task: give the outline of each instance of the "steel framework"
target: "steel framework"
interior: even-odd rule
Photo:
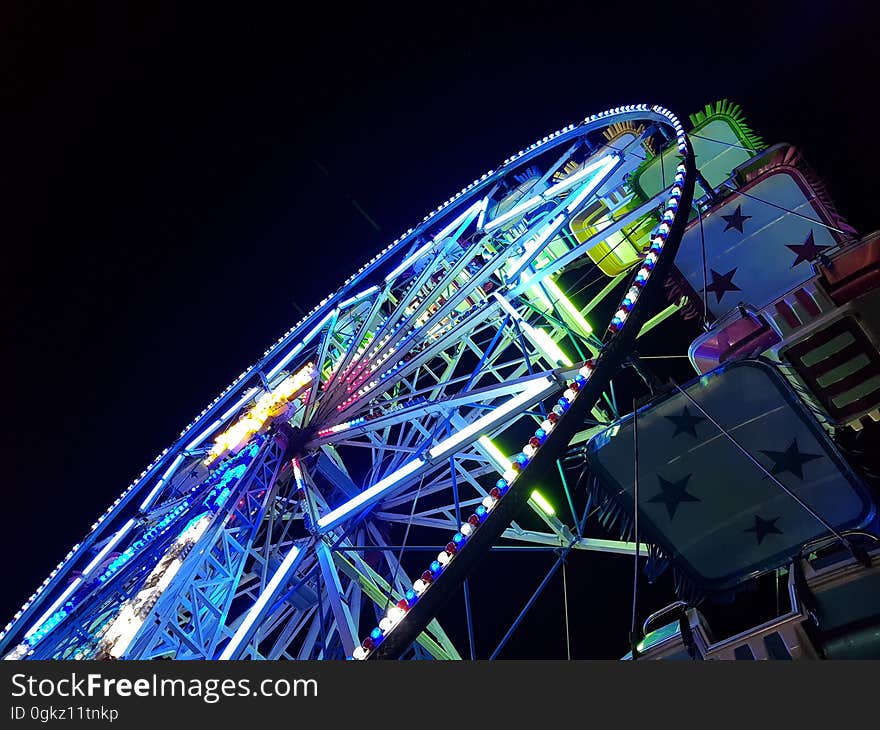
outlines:
[[[536,597],[572,549],[632,554],[638,546],[584,535],[588,515],[571,492],[560,463],[563,450],[617,414],[611,382],[638,336],[658,325],[678,307],[660,308],[652,292],[673,257],[690,209],[695,173],[690,146],[677,118],[661,106],[633,105],[604,112],[545,137],[481,176],[372,258],[285,334],[203,410],[121,494],[18,612],[0,637],[0,652],[10,658],[334,659],[399,657],[476,658],[469,576],[491,551],[547,551],[558,556]],[[660,137],[682,161],[668,185],[649,201],[626,208],[628,175],[644,160],[643,150],[651,137]],[[582,281],[595,271],[589,251],[648,216],[655,225],[638,261],[610,280]],[[437,613],[460,587],[465,601],[467,650],[441,628]],[[597,204],[612,211],[601,231],[580,242],[570,235],[571,220]],[[553,479],[565,499],[562,518],[533,489]],[[497,656],[522,618],[522,613],[490,656]],[[581,305],[572,293],[580,287],[592,296]],[[594,327],[599,317],[612,320],[608,329]],[[512,460],[504,451],[527,444]]]

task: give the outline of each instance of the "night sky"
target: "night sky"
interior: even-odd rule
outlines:
[[[0,20],[2,237],[5,262],[2,292],[4,415],[4,586],[0,595],[1,626],[121,490],[209,401],[286,329],[365,261],[452,193],[534,139],[605,108],[642,101],[665,104],[682,118],[723,97],[741,103],[752,126],[769,143],[795,143],[825,180],[840,211],[863,233],[877,227],[876,43],[880,13],[856,3],[811,3],[656,3],[641,9],[632,3],[532,4],[530,16],[502,3],[492,9],[383,15],[370,4],[350,13],[337,4],[310,16],[228,12],[212,4],[199,13],[147,2],[135,8],[93,3],[5,3]],[[575,610],[600,627],[629,612],[630,561],[601,557],[576,579],[590,582]],[[621,655],[626,634],[598,646],[585,632],[573,638],[578,656]],[[542,565],[520,569],[529,577],[519,603],[540,579]]]

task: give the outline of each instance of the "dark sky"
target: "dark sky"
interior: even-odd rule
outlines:
[[[104,508],[209,400],[286,329],[376,251],[465,184],[539,136],[611,106],[645,101],[664,104],[683,117],[725,96],[742,104],[753,126],[766,140],[796,143],[826,180],[841,211],[862,231],[876,227],[877,11],[852,3],[789,3],[530,4],[529,15],[510,4],[381,16],[373,4],[350,11],[336,3],[308,16],[255,10],[232,12],[208,4],[199,12],[159,4],[3,3],[0,46],[2,242],[5,259],[2,293],[5,470],[3,479],[5,579],[0,612],[3,624]],[[377,233],[353,207],[351,197],[380,225]]]

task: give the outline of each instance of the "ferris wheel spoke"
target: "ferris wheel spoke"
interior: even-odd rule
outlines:
[[[384,400],[379,403],[378,408],[386,410],[401,405],[408,405],[410,401],[417,397],[429,400],[440,396],[447,388],[451,388],[468,379],[470,375],[464,375],[452,377],[445,381],[438,380],[436,374],[432,375],[432,385],[418,385],[423,368],[420,366],[407,373],[406,377],[399,377],[393,384],[395,393],[387,391],[381,395]],[[461,356],[461,349],[456,342],[453,346],[455,350],[451,356],[441,351],[440,357],[445,359],[450,367],[456,364]],[[478,326],[471,332],[476,333],[488,328],[491,329],[492,324]],[[365,413],[362,409],[354,413]],[[444,374],[449,373],[448,368]]]
[[[543,278],[559,272],[587,254],[589,250],[623,229],[633,224],[654,211],[666,201],[669,193],[665,190],[624,215],[583,242],[556,258],[536,272],[536,276]],[[525,281],[521,281],[510,288],[507,294],[511,297],[521,295],[526,289],[534,284],[534,278]]]
[[[388,582],[363,560],[360,554],[366,547],[356,548],[347,543],[336,547],[333,554],[339,570],[350,578],[379,611],[385,611],[389,602],[397,602],[404,594],[399,591],[392,590]],[[435,620],[428,624],[416,641],[426,649],[435,659],[461,659],[453,644],[438,622]],[[378,546],[369,546],[369,549],[384,548],[384,542]],[[364,533],[360,533],[361,541],[364,537]]]
[[[317,353],[315,358],[316,370],[310,389],[303,405],[304,409],[304,415],[309,414],[314,409],[316,396],[318,395],[326,359],[336,331],[336,327],[339,317],[340,310],[337,308],[332,311],[328,326],[319,343],[317,349]]]
[[[316,542],[317,555],[332,612],[335,618],[337,629],[347,656],[351,654],[359,643],[358,628],[347,603],[343,596],[342,586],[329,547],[322,539]]]
[[[384,381],[379,380],[361,393],[357,393],[344,401],[337,407],[339,417],[345,418],[351,411],[358,407],[358,402],[361,397],[368,394],[370,398],[375,398],[381,395],[394,386],[398,378],[406,377],[418,368],[447,349],[455,347],[459,337],[477,327],[481,319],[490,316],[497,306],[493,301],[459,319],[455,327],[451,323],[438,332],[432,335],[409,361],[400,366],[395,378],[388,378]]]
[[[414,332],[402,340],[406,333],[405,329],[400,328],[398,321],[392,328],[400,331],[394,336],[391,331],[382,336],[386,329],[380,329],[375,339],[380,343],[360,359],[361,365],[350,372],[349,378],[354,377],[352,388],[356,385],[361,385],[367,376],[362,373],[371,359],[382,363],[392,354],[402,354],[410,351],[415,344],[423,341],[425,331],[431,333],[441,326],[447,317],[452,316],[452,312],[466,300],[472,302],[471,307],[480,306],[471,297],[477,288],[483,286],[488,279],[511,254],[510,250],[503,249],[497,253],[465,282],[461,284],[456,283],[456,291],[439,306],[426,322],[418,326]],[[458,264],[445,274],[446,280],[451,280],[472,263],[471,255],[463,254]],[[387,368],[396,366],[391,365],[380,371],[374,366],[368,377],[380,378],[389,372]],[[431,303],[431,297],[426,296],[421,306],[412,316],[418,325],[418,317],[423,308]],[[371,389],[371,386],[358,391],[357,396]],[[421,276],[429,272],[431,267],[426,267]]]
[[[568,296],[569,268],[582,267],[591,248],[642,219],[669,197],[666,191],[623,215],[586,240],[568,231],[605,194],[618,196],[624,176],[640,162],[637,149],[652,132],[651,126],[608,135],[609,124],[632,119],[672,125],[666,111],[639,105],[595,117],[545,138],[468,186],[367,263],[284,335],[232,383],[130,487],[54,576],[51,591],[27,609],[72,597],[84,602],[50,632],[34,653],[46,658],[93,652],[123,614],[138,613],[113,652],[132,657],[334,658],[359,653],[360,624],[412,595],[411,571],[423,558],[424,542],[462,528],[464,513],[479,512],[516,465],[504,452],[526,423],[542,424],[564,379],[578,374],[576,363],[605,350],[588,321],[630,273],[613,279],[585,308]],[[511,507],[505,526],[497,518],[475,543],[491,550],[490,535],[542,549],[566,548],[622,553],[627,545],[581,536],[564,475],[561,480],[577,534],[519,490],[515,501],[530,505],[550,531],[521,530]],[[380,650],[380,655],[401,651],[409,639],[437,658],[461,658],[434,615],[441,596],[455,590],[480,558],[474,549],[465,560],[456,557],[445,588],[433,587],[413,623]],[[141,505],[118,548],[126,549],[151,535],[106,584],[64,595],[61,577],[105,548],[98,535],[112,522],[115,529]],[[159,585],[173,564],[175,572],[169,584],[143,595],[144,585]],[[235,478],[209,493],[222,474],[242,466]],[[640,328],[644,332],[665,319],[656,317]],[[589,139],[605,130],[607,143]],[[252,456],[248,464],[237,461],[244,452]]]
[[[402,592],[393,590],[388,582],[364,561],[360,554],[363,548],[343,547],[339,546],[334,553],[340,570],[356,581],[369,599],[381,611],[387,607],[389,599],[393,602],[399,601],[403,596]],[[460,659],[462,657],[436,619],[428,624],[416,640],[423,647],[436,659]]]
[[[326,652],[339,640],[342,644],[357,640],[346,636],[357,637],[356,622],[360,607],[360,597],[362,593],[380,610],[384,610],[390,600],[399,600],[396,596],[407,579],[404,574],[396,582],[397,590],[390,590],[387,582],[348,547],[343,544],[331,551],[326,544],[319,543],[319,559],[326,563],[320,572],[324,578],[321,591],[325,597],[323,614],[319,614],[318,606],[312,608],[311,625],[298,651],[296,658],[303,659],[326,656]],[[437,622],[433,622],[417,640],[430,653],[437,658],[448,659],[458,656]],[[282,654],[287,655],[293,638],[306,623],[299,618],[296,628],[286,627],[267,654],[266,658],[276,658]],[[346,629],[340,634],[340,614],[351,616],[354,629]],[[338,581],[338,604],[336,609],[332,608],[335,601],[333,586]],[[349,585],[343,591],[340,577],[344,574]],[[259,642],[255,641],[249,649],[256,655]]]
[[[429,435],[421,426],[417,419],[434,416],[438,414],[444,415],[460,407],[476,404],[489,404],[496,399],[522,392],[528,385],[539,379],[548,377],[551,371],[543,371],[536,374],[523,376],[515,379],[501,380],[496,384],[473,389],[443,398],[439,398],[418,403],[414,406],[401,408],[383,416],[379,416],[371,420],[358,423],[359,419],[323,429],[317,432],[318,437],[309,443],[310,447],[320,446],[326,443],[338,443],[344,440],[350,443],[353,437],[376,432],[391,426],[410,423],[418,428],[425,437]]]
[[[434,479],[423,484],[420,491],[421,496],[426,497],[443,492],[448,492],[452,485],[451,477],[446,473],[441,471],[436,474]],[[482,497],[487,493],[476,481],[478,477],[493,473],[493,467],[475,462],[477,465],[467,472],[472,479],[468,480],[477,492],[483,491]],[[400,495],[382,501],[381,506],[385,509],[391,510],[411,503],[413,496],[411,492],[404,491]],[[458,474],[463,475],[464,470],[460,470]]]
[[[410,460],[357,496],[324,515],[317,522],[322,533],[332,529],[352,515],[403,489],[424,473],[443,464],[448,457],[466,447],[483,436],[485,431],[495,426],[505,418],[510,423],[557,386],[555,378],[546,376],[530,379],[523,383],[516,394],[509,397],[487,414],[475,419],[462,429],[430,446],[426,451],[427,457]]]
[[[636,542],[597,538],[581,537],[573,540],[555,533],[547,533],[531,530],[518,530],[510,528],[501,533],[503,538],[519,542],[557,547],[633,557],[636,547]],[[649,551],[647,544],[640,543],[639,556],[648,557]]]
[[[313,619],[314,613],[317,609],[313,607],[301,610],[291,607],[287,607],[274,623],[271,631],[275,637],[266,647],[260,656],[267,660],[294,659],[286,652],[296,640],[299,635]]]
[[[361,304],[355,309],[349,310],[348,315],[352,320],[352,326],[354,333],[348,340],[348,347],[343,346],[341,355],[333,366],[328,377],[322,385],[322,390],[331,394],[333,387],[337,385],[340,377],[360,355],[377,322],[381,313],[381,309],[387,298],[388,292],[388,287],[381,291],[376,287],[371,287],[374,291],[364,297]],[[366,315],[361,318],[360,314],[364,308],[363,304],[370,304]]]
[[[537,257],[543,253],[551,240],[555,238],[593,192],[598,190],[611,176],[620,163],[620,158],[614,154],[600,159],[571,176],[572,178],[594,171],[593,177],[577,187],[571,187],[574,181],[564,180],[553,185],[540,195],[540,201],[551,201],[561,194],[566,195],[555,207],[544,216],[541,226],[531,238],[532,231],[528,231],[520,237],[530,236],[524,245],[525,252],[512,265],[506,276],[511,280],[515,280],[525,271],[530,268]]]
[[[356,386],[362,386],[355,394],[355,398],[348,398],[343,403],[350,402],[361,395],[370,392],[378,382],[399,366],[399,358],[412,352],[414,348],[437,338],[435,331],[438,326],[449,326],[442,324],[449,319],[450,313],[465,297],[465,293],[459,292],[460,296],[453,296],[422,324],[418,324],[412,331],[399,327],[396,335],[388,335],[384,338],[378,339],[379,344],[364,360],[361,367],[350,374],[351,384],[346,391],[351,392]],[[396,362],[384,364],[394,354]],[[367,368],[372,361],[373,367]],[[367,386],[363,387],[366,381]]]
[[[444,226],[429,236],[429,240],[410,252],[399,265],[386,275],[385,280],[389,282],[396,280],[399,275],[405,272],[449,236],[453,241],[457,241],[474,220],[478,218],[484,210],[488,200],[486,196],[469,205],[465,202],[460,205],[458,209],[465,208],[457,216],[450,221],[444,220]],[[447,215],[451,216],[455,211],[454,210]]]

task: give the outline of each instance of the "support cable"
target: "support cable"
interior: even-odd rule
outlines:
[[[632,608],[630,637],[630,643],[633,661],[637,659],[638,653],[638,645],[641,640],[640,632],[637,622],[637,605],[640,543],[639,522],[639,456],[638,433],[638,408],[635,399],[633,405],[634,479],[634,555],[632,593]]]
[[[676,383],[675,388],[691,402],[735,447],[769,479],[788,495],[803,509],[818,522],[846,548],[852,556],[861,562],[864,562],[865,556],[862,550],[857,548],[843,535],[839,532],[801,498],[769,471],[744,447],[712,416],[689,394]]]

